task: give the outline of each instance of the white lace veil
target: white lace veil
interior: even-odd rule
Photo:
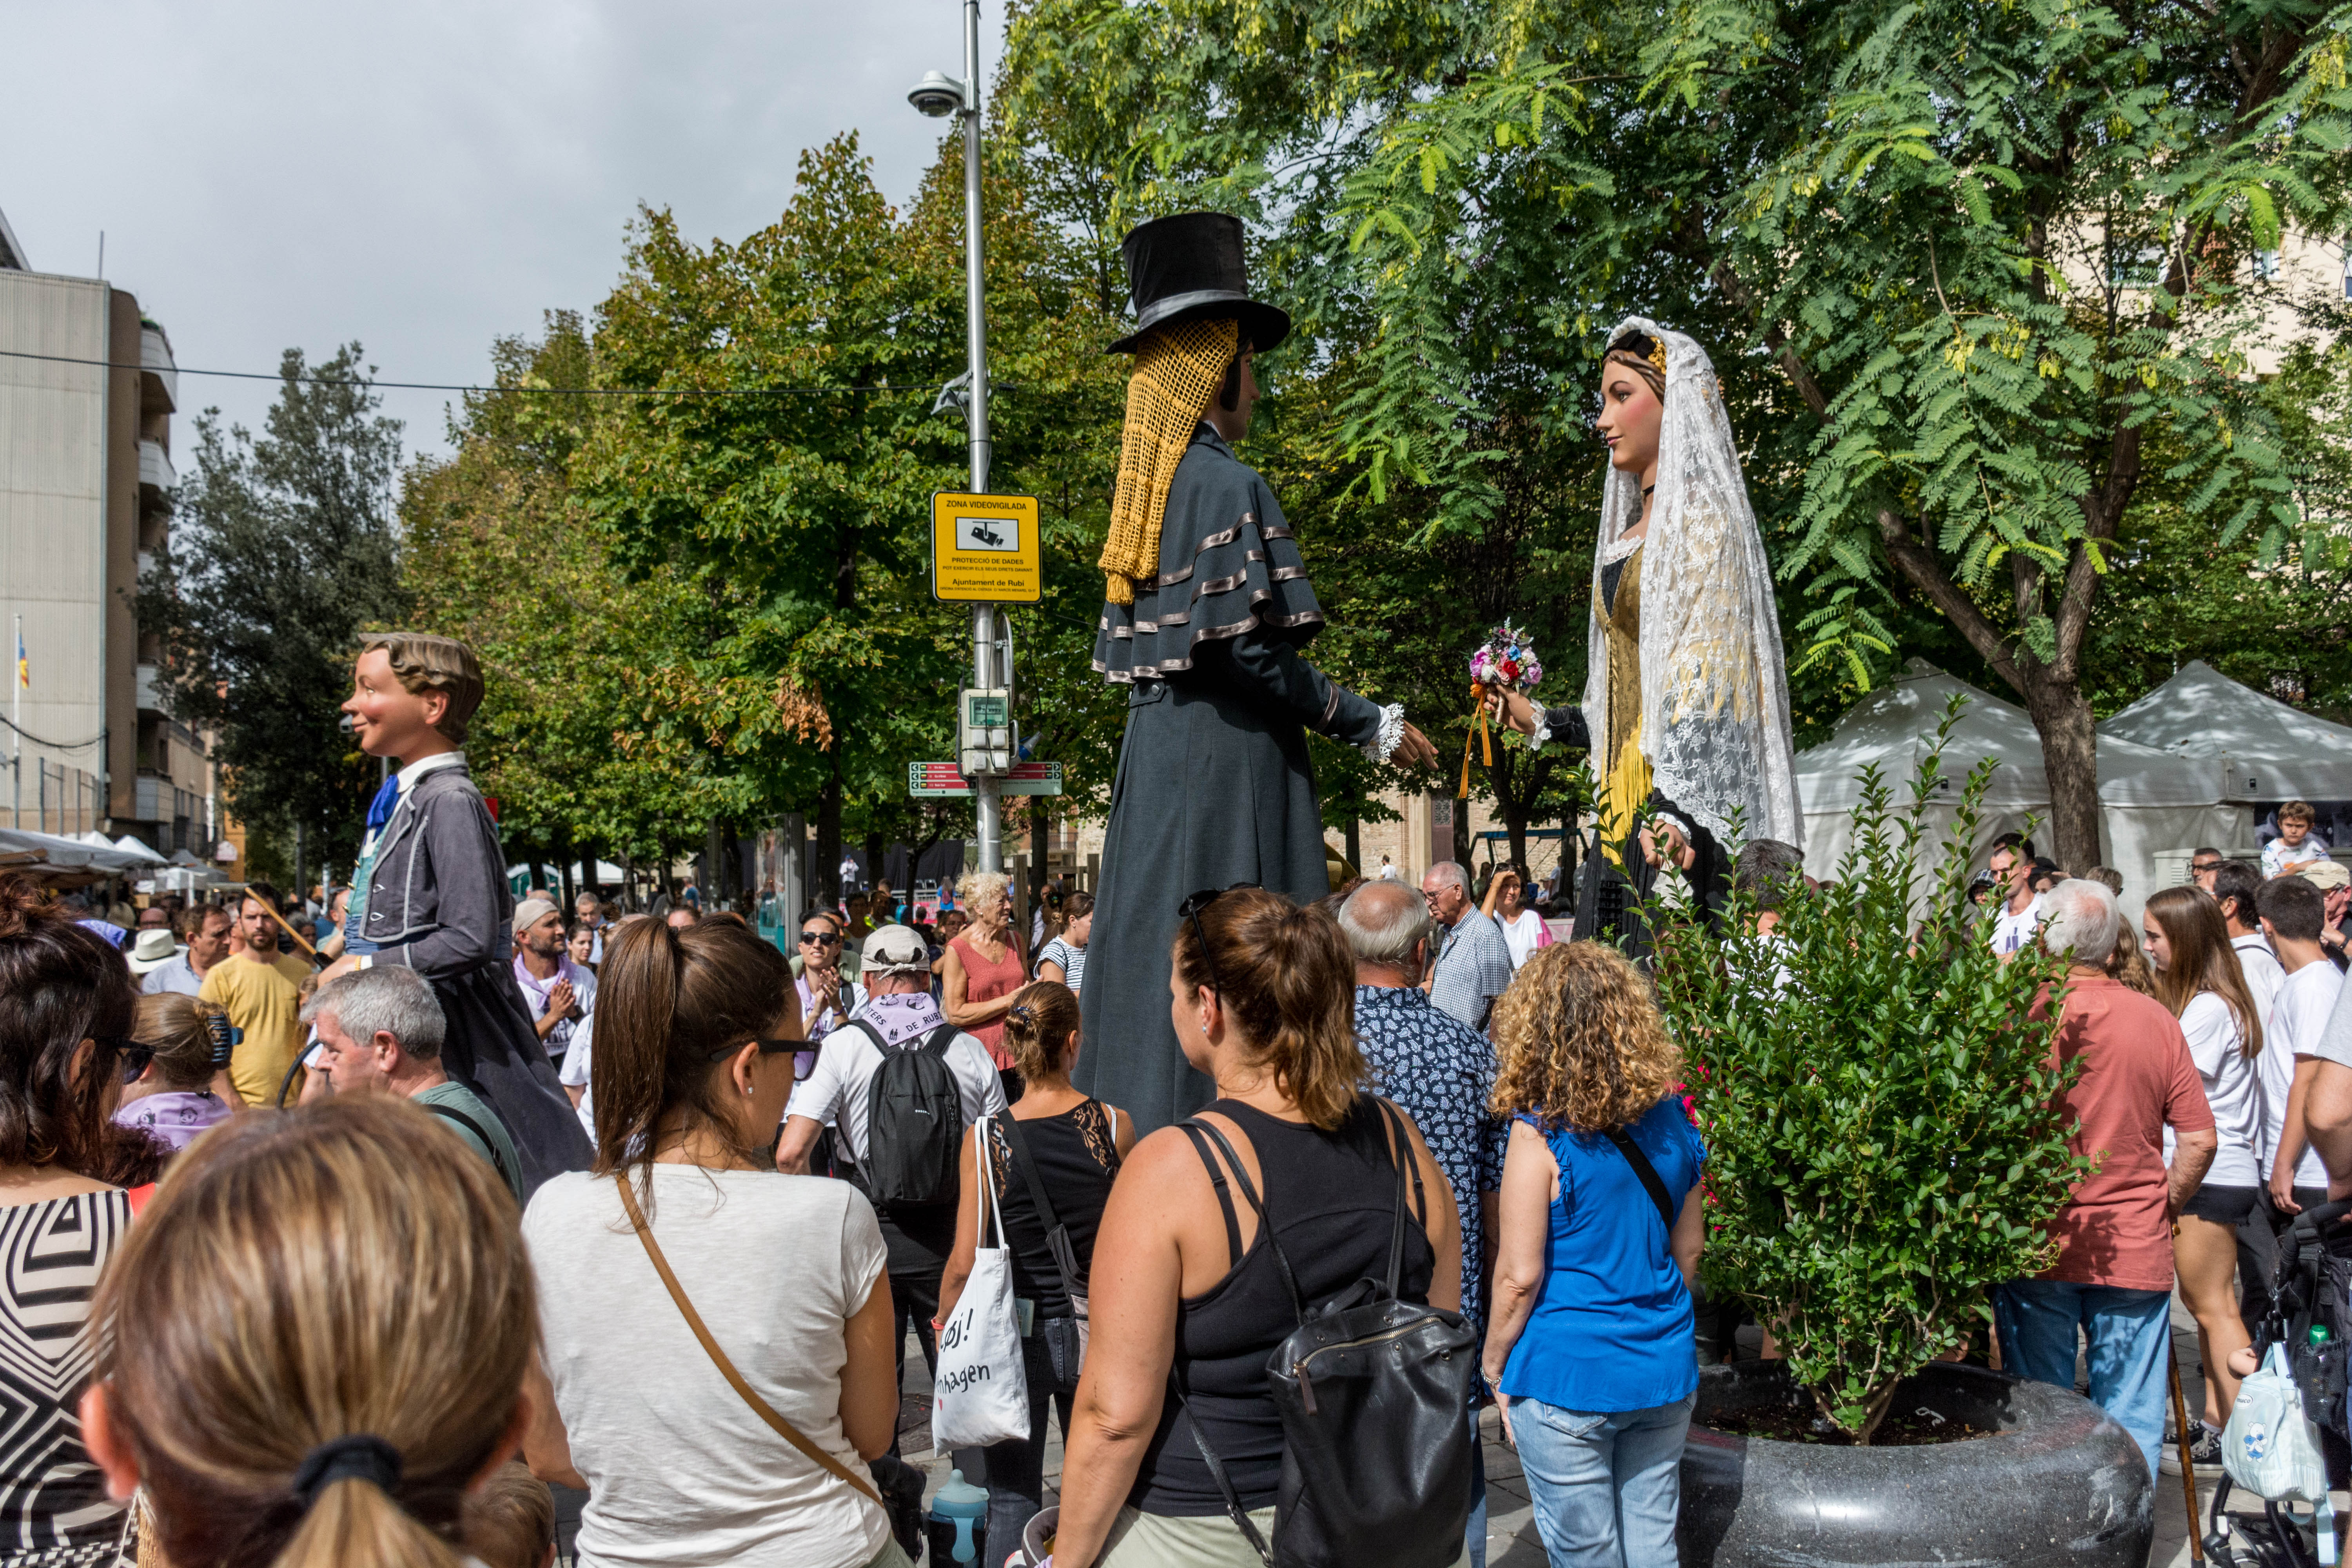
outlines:
[[[1731,821],[1739,817],[1741,842],[1768,837],[1803,848],[1782,645],[1769,573],[1716,374],[1707,355],[1691,338],[1630,316],[1612,330],[1610,342],[1635,330],[1665,343],[1667,360],[1656,490],[1640,572],[1641,739],[1657,789],[1732,849]],[[1601,553],[1641,513],[1640,477],[1611,468],[1605,485],[1600,541]],[[1609,735],[1606,653],[1595,593],[1584,710],[1596,747]]]

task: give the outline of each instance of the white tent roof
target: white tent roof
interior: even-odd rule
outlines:
[[[2222,760],[2224,798],[2239,800],[2352,799],[2352,729],[2311,716],[2226,677],[2201,661],[2191,660],[2170,679],[2097,727],[2103,754],[2110,741],[2132,742],[2181,756]]]
[[[1797,755],[1797,780],[1805,813],[1845,812],[1860,800],[1863,768],[1875,763],[1893,790],[1895,806],[1908,805],[1910,781],[1931,751],[1947,705],[1956,693],[1968,700],[1946,743],[1941,771],[1948,781],[1938,797],[1956,799],[1967,773],[1985,756],[1998,761],[1984,801],[1988,810],[2005,811],[2046,807],[2052,797],[2038,734],[2024,710],[1914,658],[1898,679],[1867,695],[1843,716],[1829,740]],[[2102,734],[2096,752],[2102,805],[2200,805],[2221,799],[2218,771],[2208,763]]]
[[[77,841],[95,847],[115,849],[140,860],[157,865],[168,864],[166,858],[147,846],[134,836],[127,834],[119,839],[110,839],[100,832],[92,830],[79,836]]]

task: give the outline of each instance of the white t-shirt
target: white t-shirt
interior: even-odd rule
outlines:
[[[888,1520],[878,1506],[784,1442],[730,1385],[694,1336],[632,1230],[612,1181],[573,1172],[552,1178],[534,1194],[521,1223],[537,1281],[546,1363],[575,1467],[590,1484],[577,1545],[583,1568],[727,1564],[748,1568],[862,1568],[891,1540]],[[839,1413],[846,1321],[864,1306],[885,1266],[886,1249],[871,1204],[847,1182],[659,1163],[654,1166],[651,1228],[681,1287],[742,1377],[789,1423],[854,1473],[866,1472],[844,1431]]]
[[[2310,1047],[2308,1054],[2346,1066],[2352,1066],[2352,988],[2342,984],[2343,972],[2338,972],[2339,983],[2336,1000],[2328,1011],[2315,1044]],[[2334,968],[2324,959],[2313,968]]]
[[[824,1037],[811,1077],[795,1086],[786,1113],[836,1127],[846,1141],[851,1157],[862,1167],[867,1163],[869,1093],[872,1078],[883,1063],[883,1054],[865,1028],[846,1026]],[[981,1042],[969,1034],[959,1033],[944,1051],[944,1060],[957,1082],[964,1126],[1006,1108],[1001,1078]]]
[[[2242,1054],[2243,1037],[2236,1018],[2222,997],[2208,990],[2193,996],[2179,1019],[2214,1117],[2218,1149],[2204,1179],[2207,1184],[2219,1187],[2255,1187],[2263,1184],[2258,1149],[2263,1135],[2261,1087],[2256,1064]]]
[[[2045,913],[2042,895],[2036,894],[2022,911],[2011,912],[2004,900],[1993,922],[1990,940],[1994,952],[2002,954],[2011,954],[2031,946]]]
[[[2323,959],[2286,975],[2277,998],[2261,1058],[2264,1110],[2264,1170],[2274,1170],[2275,1155],[2283,1131],[2296,1054],[2312,1055],[2342,985],[2342,975]],[[2323,1163],[2307,1142],[2296,1167],[2294,1186],[2325,1188],[2329,1182]]]
[[[2279,991],[2286,977],[2284,969],[2271,950],[2265,939],[2257,932],[2233,938],[2231,943],[2256,1008],[2257,1016],[2267,1035]]]
[[[588,1133],[592,1147],[595,1141],[591,1079],[592,1042],[594,1013],[591,1011],[576,1023],[559,1070],[559,1079],[565,1087],[580,1087],[583,1092],[575,1111]]]
[[[1544,918],[1531,909],[1523,909],[1516,919],[1508,919],[1498,913],[1494,918],[1502,931],[1510,952],[1512,964],[1515,972],[1523,966],[1538,949],[1545,931]]]

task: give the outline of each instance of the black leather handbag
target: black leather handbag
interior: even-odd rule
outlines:
[[[1376,1100],[1393,1141],[1398,1173],[1386,1280],[1364,1279],[1310,1310],[1304,1303],[1265,1206],[1223,1134],[1210,1122],[1195,1120],[1181,1124],[1214,1141],[1257,1218],[1300,1321],[1268,1362],[1268,1384],[1285,1432],[1284,1460],[1271,1546],[1244,1511],[1223,1468],[1195,1424],[1192,1436],[1234,1520],[1268,1568],[1446,1568],[1461,1556],[1469,1513],[1473,1453],[1468,1413],[1476,1369],[1475,1333],[1459,1313],[1397,1300],[1404,1248],[1407,1181],[1421,1188],[1401,1116],[1387,1102]],[[1224,1175],[1193,1136],[1216,1185],[1225,1187]]]

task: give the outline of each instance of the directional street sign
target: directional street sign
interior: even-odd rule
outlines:
[[[909,792],[914,796],[962,796],[973,794],[971,781],[959,773],[953,762],[909,763]],[[1002,795],[1059,795],[1062,792],[1062,763],[1032,761],[1014,763],[1011,773],[1001,780]]]
[[[1034,497],[940,492],[933,496],[933,584],[935,597],[941,601],[981,603],[1036,603],[1042,598],[1042,558],[1038,502]]]

